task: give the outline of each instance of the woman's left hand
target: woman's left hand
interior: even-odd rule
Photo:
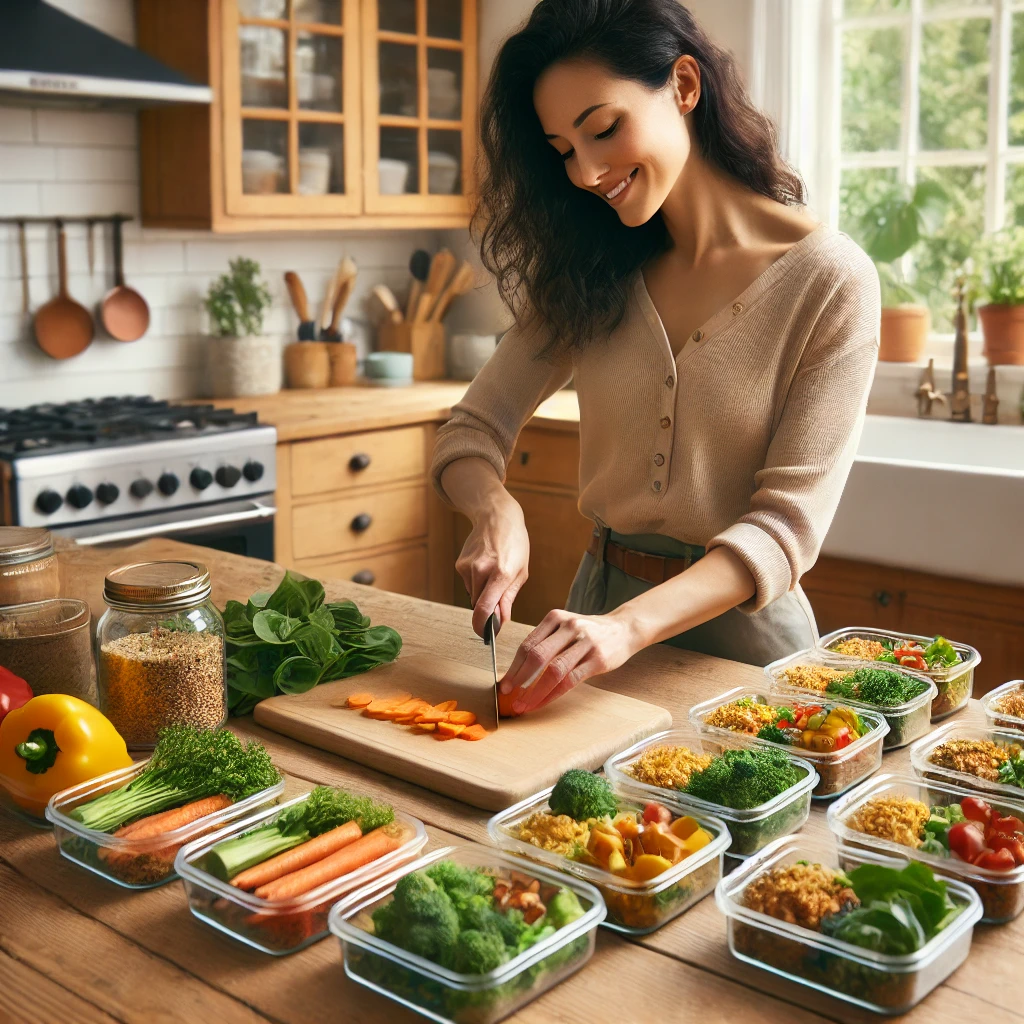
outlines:
[[[516,690],[512,711],[517,715],[538,709],[589,678],[612,670],[623,664],[644,645],[636,640],[633,624],[621,608],[603,615],[584,615],[562,610],[552,610],[523,642],[500,684],[501,693],[509,694]]]

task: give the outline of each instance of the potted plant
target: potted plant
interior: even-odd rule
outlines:
[[[972,290],[984,338],[984,353],[991,365],[1024,365],[1024,227],[1011,227],[995,233],[981,241],[977,250],[975,274]]]
[[[924,354],[930,327],[930,311],[904,277],[901,259],[930,232],[937,227],[946,206],[947,195],[936,182],[919,182],[912,190],[894,188],[866,212],[861,224],[864,249],[875,264],[881,284],[882,311],[879,360],[889,362],[918,362]]]
[[[243,256],[229,262],[229,271],[210,285],[204,304],[210,319],[212,336],[207,347],[207,366],[209,385],[214,397],[234,397],[277,393],[282,386],[282,359],[279,339],[263,335],[263,318],[273,301],[265,282],[260,279],[260,267],[258,263]]]

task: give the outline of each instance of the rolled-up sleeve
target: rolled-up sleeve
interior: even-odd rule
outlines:
[[[503,481],[520,431],[542,402],[568,383],[572,376],[571,359],[567,356],[550,358],[540,354],[544,344],[543,332],[513,329],[503,336],[493,355],[473,381],[462,400],[454,406],[451,418],[438,430],[431,466],[431,475],[435,488],[444,501],[450,502],[441,484],[441,476],[448,465],[459,459],[473,457],[487,460]]]
[[[741,611],[756,612],[795,587],[803,574],[813,566],[837,508],[859,444],[869,394],[877,360],[880,302],[877,276],[868,263],[869,272],[849,276],[824,309],[813,342],[807,346],[791,384],[761,470],[756,473],[748,512],[706,544],[707,550],[725,546],[736,553],[754,577],[756,588],[754,597],[739,607]]]

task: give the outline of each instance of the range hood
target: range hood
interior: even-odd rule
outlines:
[[[105,107],[132,109],[175,103],[209,103],[212,99],[212,89],[194,83],[148,55],[39,0],[2,0],[0,22],[0,104]]]

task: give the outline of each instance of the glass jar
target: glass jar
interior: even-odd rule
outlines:
[[[108,607],[97,625],[99,705],[132,749],[153,748],[162,729],[176,723],[216,729],[227,719],[224,623],[212,600],[210,574],[204,565],[183,560],[128,564],[109,573],[104,580],[104,599]]]
[[[55,599],[60,595],[58,563],[51,534],[43,528],[19,527],[0,527],[0,606],[17,605]]]

